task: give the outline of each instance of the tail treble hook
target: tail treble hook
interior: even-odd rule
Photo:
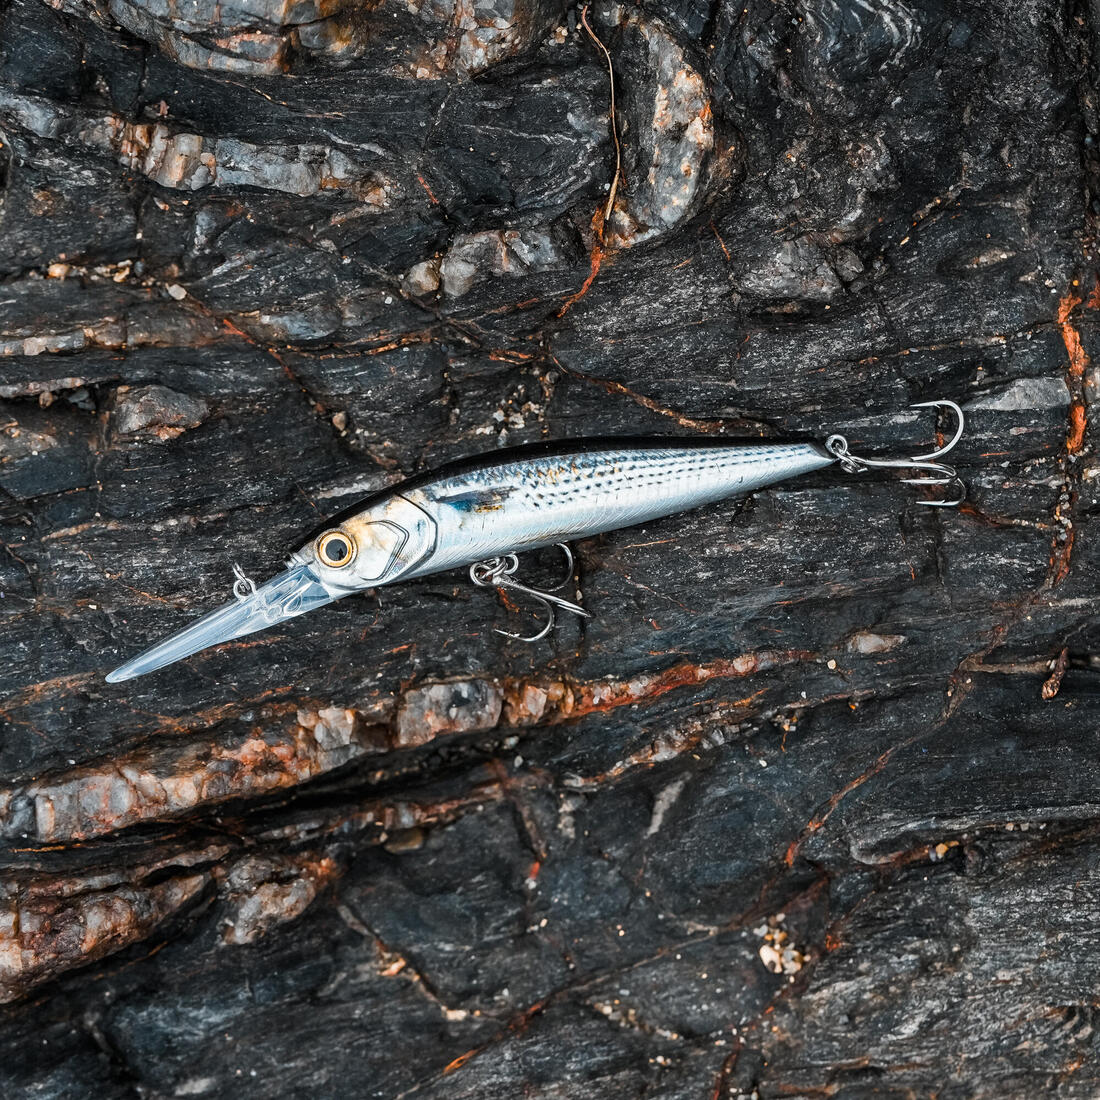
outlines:
[[[930,452],[897,459],[871,458],[855,455],[850,452],[847,439],[841,434],[830,435],[825,442],[825,449],[837,458],[843,470],[852,473],[861,473],[874,468],[908,469],[924,475],[901,479],[904,484],[921,485],[957,485],[959,494],[955,499],[917,500],[918,505],[930,507],[958,507],[966,498],[966,487],[954,467],[938,461],[953,449],[963,434],[965,422],[963,411],[955,401],[940,399],[913,404],[911,408],[946,408],[953,412],[958,423],[950,441]]]
[[[547,620],[541,630],[530,636],[494,628],[495,632],[506,637],[531,643],[541,640],[553,629],[555,622],[555,608],[586,618],[591,617],[590,613],[579,605],[543,590],[536,589],[516,580],[514,576],[520,565],[515,552],[501,557],[496,557],[473,563],[470,567],[469,574],[474,584],[480,587],[496,587],[521,593],[532,598],[543,607],[547,615]],[[557,543],[566,558],[567,571],[564,578],[556,587],[561,588],[573,578],[574,559],[570,548],[565,543]]]

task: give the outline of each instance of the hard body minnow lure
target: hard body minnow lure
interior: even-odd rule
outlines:
[[[523,446],[456,462],[376,493],[331,520],[327,528],[290,557],[286,570],[258,588],[235,566],[234,600],[108,674],[113,683],[148,673],[209,647],[253,633],[356,592],[466,565],[475,584],[511,589],[537,600],[549,617],[543,629],[525,641],[537,640],[551,630],[555,607],[587,617],[582,606],[517,581],[517,553],[557,544],[564,550],[572,577],[572,557],[566,543],[702,506],[837,464],[852,474],[875,468],[905,468],[916,474],[905,481],[922,485],[961,484],[954,469],[937,461],[954,447],[963,432],[963,413],[955,402],[940,400],[913,407],[944,407],[954,412],[958,424],[950,441],[929,453],[901,459],[874,459],[853,455],[844,436],[832,435],[825,442],[741,443],[715,439],[643,438],[580,439]],[[942,507],[961,504],[962,494],[955,499],[920,500],[920,504]]]

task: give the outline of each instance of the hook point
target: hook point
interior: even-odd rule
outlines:
[[[953,437],[943,445],[927,453],[913,455],[903,459],[867,458],[852,454],[848,449],[847,440],[842,436],[834,435],[829,437],[825,444],[826,449],[838,460],[845,471],[857,473],[874,468],[907,469],[924,472],[931,476],[902,479],[905,484],[943,486],[957,483],[961,493],[956,500],[916,501],[920,505],[935,507],[956,507],[966,499],[965,486],[955,469],[938,460],[951,451],[962,437],[965,426],[965,417],[962,409],[955,401],[948,399],[935,399],[913,404],[910,408],[948,408],[954,413],[957,421]]]

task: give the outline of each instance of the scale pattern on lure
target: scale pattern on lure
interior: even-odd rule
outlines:
[[[209,647],[258,631],[356,592],[466,565],[474,583],[512,589],[536,600],[548,615],[544,627],[527,641],[543,637],[553,626],[555,607],[587,617],[582,606],[517,581],[517,553],[557,544],[563,548],[572,578],[572,556],[566,543],[692,509],[837,464],[852,474],[879,467],[908,469],[919,475],[904,480],[923,485],[960,484],[955,471],[938,460],[955,446],[963,431],[963,413],[953,401],[933,401],[916,407],[945,407],[958,417],[953,439],[930,453],[902,459],[873,459],[852,455],[843,436],[832,435],[823,443],[735,443],[724,440],[640,439],[586,439],[531,445],[460,461],[374,494],[331,520],[325,530],[292,555],[285,571],[258,588],[235,566],[234,601],[139,655],[106,676],[112,683],[143,675]],[[939,508],[959,504],[958,498],[918,501]]]

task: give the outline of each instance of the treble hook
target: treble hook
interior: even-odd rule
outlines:
[[[849,451],[847,438],[839,434],[830,435],[825,442],[825,449],[839,460],[842,469],[851,473],[860,473],[873,468],[892,468],[913,470],[936,476],[920,476],[901,479],[904,484],[923,485],[941,485],[956,484],[960,492],[956,499],[936,500],[917,500],[917,504],[930,507],[956,507],[964,501],[966,496],[965,485],[954,468],[938,460],[953,449],[963,434],[965,421],[963,411],[957,403],[946,398],[913,404],[910,408],[946,408],[951,410],[957,418],[957,427],[950,441],[928,453],[897,459],[876,459],[854,455]]]
[[[528,636],[495,628],[495,632],[509,638],[531,643],[541,640],[552,630],[555,623],[555,607],[586,618],[591,614],[579,605],[545,591],[533,588],[516,580],[514,576],[519,567],[519,560],[515,552],[501,557],[496,557],[473,563],[470,567],[469,574],[474,584],[480,587],[492,586],[522,593],[540,603],[547,613],[547,621],[541,630],[534,635]],[[567,571],[562,581],[554,587],[561,588],[573,578],[574,559],[570,548],[565,543],[557,543],[566,558]]]

